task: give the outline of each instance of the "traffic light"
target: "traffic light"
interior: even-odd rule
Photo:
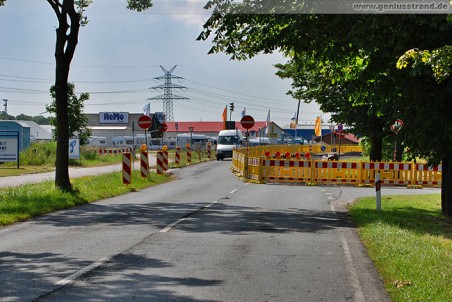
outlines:
[[[228,105],[230,105],[230,111],[234,111],[234,103],[232,102]]]

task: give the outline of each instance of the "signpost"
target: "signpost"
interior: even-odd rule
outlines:
[[[19,142],[19,131],[7,130],[0,130],[0,162],[16,162],[19,169],[19,149],[20,151]]]
[[[394,152],[393,159],[395,163],[397,160],[397,136],[398,132],[402,129],[403,125],[403,121],[401,119],[397,119],[390,127],[391,130],[395,133],[394,146]]]
[[[143,115],[139,117],[138,122],[139,127],[143,129],[145,133],[145,139],[146,147],[148,146],[147,139],[147,135],[146,130],[150,128],[152,124],[152,119],[150,116],[146,115]],[[135,146],[133,146],[133,150],[135,150]]]
[[[248,163],[249,143],[249,129],[250,129],[254,126],[255,122],[253,117],[249,115],[246,115],[242,117],[241,122],[241,126],[247,130],[246,141],[246,148],[245,167],[245,177],[247,180],[248,176]]]

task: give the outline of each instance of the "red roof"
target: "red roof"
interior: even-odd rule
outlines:
[[[167,126],[167,132],[190,132],[189,127],[194,127],[193,131],[194,133],[199,132],[205,133],[206,132],[218,132],[223,130],[223,122],[219,121],[220,122],[212,122],[201,122],[164,122]],[[257,131],[261,128],[263,128],[267,125],[265,121],[257,121],[252,128],[248,130],[253,131]],[[236,122],[235,124],[238,129],[242,131],[246,131],[240,124],[240,122]],[[176,123],[178,127],[176,131]]]

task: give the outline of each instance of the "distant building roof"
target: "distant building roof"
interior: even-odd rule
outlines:
[[[50,131],[44,127],[40,125],[33,121],[27,121],[19,120],[15,122],[17,122],[23,126],[25,125],[26,126],[30,128],[30,136],[37,140],[50,140],[52,139],[52,135]]]
[[[218,132],[223,130],[223,122],[219,121],[202,121],[198,122],[164,122],[167,126],[167,132],[190,132],[189,127],[194,127],[193,131],[194,133],[199,132]],[[248,129],[251,131],[253,130],[256,131],[260,128],[264,128],[266,125],[266,121],[256,121],[252,129]],[[241,126],[240,122],[235,122],[236,128],[242,131],[246,130]],[[177,130],[175,129],[177,124]]]

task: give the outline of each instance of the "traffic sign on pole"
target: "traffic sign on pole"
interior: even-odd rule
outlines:
[[[151,126],[152,122],[152,118],[146,115],[143,115],[139,117],[138,122],[139,127],[143,129],[149,129]]]
[[[398,133],[401,129],[403,125],[403,121],[401,119],[397,119],[390,127],[393,132]]]
[[[162,123],[160,128],[158,129],[162,132],[166,132],[168,127],[166,123]]]
[[[242,127],[246,129],[250,129],[254,126],[255,122],[253,117],[249,115],[246,115],[242,117],[241,122]]]

